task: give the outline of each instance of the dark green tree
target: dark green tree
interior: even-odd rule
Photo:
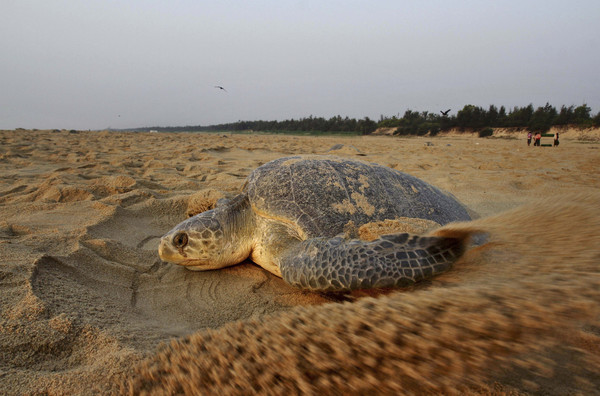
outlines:
[[[572,105],[568,107],[564,105],[563,105],[560,110],[554,122],[556,124],[554,125],[563,126],[575,123],[574,122],[574,106]]]
[[[528,126],[534,111],[533,105],[531,103],[526,107],[520,108],[516,106],[513,109],[507,116],[507,126],[512,127],[519,127],[523,128]]]
[[[485,124],[488,126],[499,126],[498,124],[499,112],[496,106],[494,105],[490,105],[486,115],[485,116]]]
[[[506,126],[507,116],[506,110],[504,106],[501,106],[498,113],[498,120],[497,125],[493,125],[493,126],[498,127],[502,127]]]
[[[531,131],[547,132],[553,125],[558,113],[555,108],[548,103],[543,107],[538,107],[531,117],[527,127]]]
[[[593,126],[598,127],[600,127],[600,110],[597,115],[593,118],[592,123],[593,121]]]
[[[584,104],[579,106],[574,109],[574,123],[581,127],[587,127],[592,125],[591,115],[591,108],[586,105],[588,104]]]
[[[478,106],[470,105],[466,105],[457,113],[456,120],[457,126],[462,129],[479,129],[484,127],[486,123],[486,114],[485,110]]]

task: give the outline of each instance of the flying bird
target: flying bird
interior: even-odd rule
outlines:
[[[227,91],[224,87],[220,86],[214,86],[214,87],[224,91],[227,92]]]
[[[452,109],[449,109],[445,111],[440,111],[440,112],[443,116],[447,116],[448,114],[451,110]]]

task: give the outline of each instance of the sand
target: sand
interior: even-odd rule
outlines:
[[[527,147],[522,134],[483,139],[454,133],[436,137],[402,138],[384,136],[346,137],[90,132],[0,131],[0,389],[7,394],[59,394],[195,392],[212,393],[329,393],[368,392],[513,394],[598,394],[600,379],[600,132],[565,131],[558,148]],[[374,296],[356,294],[343,303],[339,297],[299,291],[250,262],[212,272],[193,272],[159,261],[156,251],[160,236],[188,216],[211,208],[218,199],[236,194],[253,168],[283,155],[325,153],[374,162],[407,172],[454,194],[469,210],[475,221],[445,227],[437,233],[480,230],[489,234],[486,244],[470,249],[450,272],[415,287]]]

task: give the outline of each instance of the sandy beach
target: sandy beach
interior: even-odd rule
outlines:
[[[0,394],[177,394],[297,394],[401,393],[540,394],[600,394],[600,130],[562,132],[560,147],[527,147],[524,134],[498,133],[502,137],[486,138],[454,133],[431,137],[402,138],[387,136],[339,137],[189,133],[54,132],[17,130],[0,132]],[[453,194],[469,209],[473,222],[447,225],[437,233],[478,230],[488,235],[486,243],[468,250],[449,272],[411,288],[371,296],[358,293],[343,301],[336,296],[300,291],[249,261],[219,271],[193,272],[161,261],[156,253],[160,237],[186,217],[212,208],[219,198],[235,196],[252,170],[273,159],[294,154],[327,154],[373,162],[406,172]]]

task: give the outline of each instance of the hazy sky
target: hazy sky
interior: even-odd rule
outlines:
[[[587,103],[595,115],[600,109],[600,0],[483,1],[421,0],[257,0],[251,1],[147,0],[0,0],[0,128],[57,128],[78,129],[123,128],[141,126],[205,125],[243,120],[265,120],[338,115],[356,117],[403,114],[406,109],[436,111],[451,108],[451,115],[468,103],[481,106],[544,105],[547,101],[556,106]],[[213,87],[222,84],[228,93]]]

